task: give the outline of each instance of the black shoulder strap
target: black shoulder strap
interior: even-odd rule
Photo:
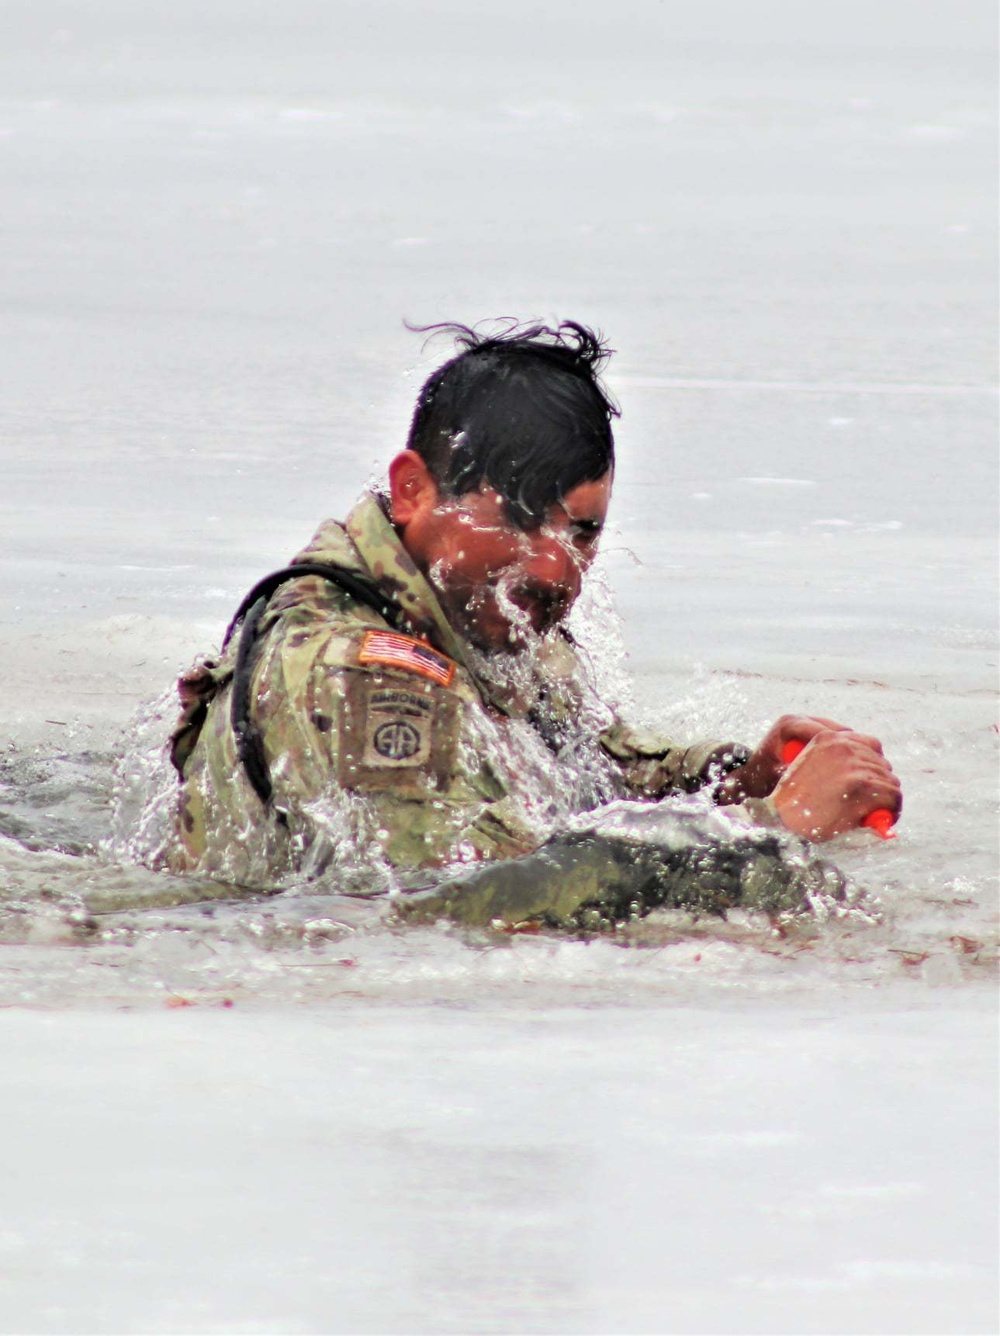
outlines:
[[[256,659],[255,650],[259,624],[269,600],[283,583],[305,576],[319,576],[342,588],[358,602],[371,608],[396,631],[409,632],[409,623],[401,606],[372,581],[355,572],[324,563],[303,562],[283,568],[260,580],[243,599],[227,630],[223,643],[225,650],[242,620],[232,684],[231,719],[238,755],[251,786],[265,805],[269,803],[273,790],[261,734],[252,717],[251,680]]]
[[[260,597],[268,600],[282,584],[299,577],[313,575],[325,578],[345,590],[356,600],[372,608],[396,630],[405,630],[408,621],[400,605],[370,580],[358,573],[328,563],[302,562],[279,569],[256,583],[244,598],[229,624],[223,642],[223,651],[227,647],[237,627]]]

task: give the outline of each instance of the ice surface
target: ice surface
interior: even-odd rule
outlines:
[[[275,1332],[986,1332],[991,1330],[996,1236],[989,1188],[995,1177],[995,1100],[982,1098],[981,1059],[992,1040],[991,1016],[966,1003],[845,1015],[841,1007],[718,1009],[652,1006],[627,999],[608,1007],[497,1005],[469,1011],[349,1003],[333,1008],[139,1014],[18,1012],[5,1017],[3,1262],[5,1328],[20,1331]]]
[[[0,58],[3,231],[0,440],[0,1030],[6,1079],[0,1126],[9,1171],[0,1198],[0,1323],[9,1330],[994,1331],[995,1325],[996,571],[995,16],[984,0],[934,6],[902,2],[507,6],[495,13],[445,0],[145,6],[41,0],[11,15]],[[609,381],[623,408],[615,500],[600,570],[622,613],[636,708],[682,735],[754,738],[782,710],[825,713],[879,733],[907,791],[900,839],[844,838],[834,856],[882,904],[879,922],[834,921],[780,937],[748,915],[720,925],[664,915],[610,941],[494,940],[441,929],[388,930],[377,906],[298,893],[264,903],[143,909],[90,925],[75,911],[82,889],[159,893],[156,875],[102,863],[111,774],[129,718],[220,634],[244,590],[301,546],[324,515],[340,515],[403,439],[415,389],[435,359],[400,323],[504,315],[576,317],[604,328],[619,351]],[[590,593],[590,620],[614,638],[602,582]]]

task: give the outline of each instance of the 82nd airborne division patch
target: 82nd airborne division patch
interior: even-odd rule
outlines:
[[[435,716],[435,702],[427,695],[388,684],[382,686],[372,680],[367,685],[365,713],[363,765],[371,767],[412,768],[426,766],[430,758],[432,734]]]
[[[402,795],[426,792],[428,778],[436,785],[445,785],[454,765],[457,703],[451,692],[443,690],[422,671],[415,676],[394,661],[391,671],[345,671],[346,683],[341,720],[339,760],[339,782],[346,788],[365,790],[395,790]],[[453,662],[425,647],[450,667],[449,682],[455,671]],[[376,646],[376,654],[385,650]]]

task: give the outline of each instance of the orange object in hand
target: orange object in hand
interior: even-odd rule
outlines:
[[[798,757],[805,748],[806,744],[802,741],[793,739],[784,744],[781,758],[784,765],[789,765]]]
[[[884,839],[892,839],[896,837],[891,828],[895,821],[895,815],[888,809],[880,808],[872,811],[860,823],[862,827],[870,829]],[[785,743],[782,750],[782,761],[786,766],[792,763],[801,753],[805,748],[807,744],[797,739],[792,739]]]

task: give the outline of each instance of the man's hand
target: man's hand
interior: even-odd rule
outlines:
[[[772,797],[777,814],[788,829],[810,840],[820,842],[859,826],[873,810],[886,809],[898,816],[902,806],[901,785],[875,739],[846,729],[820,731],[790,766],[773,791]]]
[[[778,816],[788,829],[813,841],[822,841],[859,826],[870,812],[883,807],[898,815],[902,805],[901,785],[883,754],[881,744],[876,737],[856,733],[838,722],[820,717],[785,715],[776,722],[742,769],[732,772],[725,782],[723,801],[738,802],[747,797],[772,797]],[[788,766],[781,756],[791,740],[805,744],[805,750]]]
[[[723,803],[737,803],[746,798],[766,798],[771,794],[788,767],[782,758],[788,742],[795,741],[805,746],[818,734],[825,731],[849,731],[846,726],[822,717],[784,715],[775,723],[744,766],[731,772],[722,786],[719,800]],[[870,738],[868,743],[881,754],[881,746],[877,739]]]

